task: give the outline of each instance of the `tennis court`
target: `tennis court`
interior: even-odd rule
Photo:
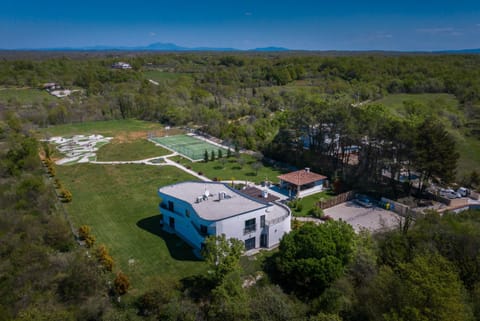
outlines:
[[[228,150],[189,135],[173,135],[175,136],[155,137],[150,139],[166,148],[176,152],[194,161],[203,160],[204,158],[205,151],[206,149],[210,158],[212,149],[214,152],[216,157],[218,157],[218,150],[220,149],[225,157]]]

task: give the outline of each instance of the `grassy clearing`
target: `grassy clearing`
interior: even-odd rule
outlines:
[[[115,271],[121,270],[130,277],[133,288],[131,292],[133,295],[141,293],[153,286],[158,278],[180,279],[184,277],[204,272],[205,264],[194,257],[190,248],[177,237],[162,232],[159,225],[159,217],[157,189],[161,186],[187,180],[195,180],[195,178],[173,167],[162,167],[139,165],[108,165],[79,164],[71,166],[57,166],[57,175],[63,183],[73,194],[73,202],[65,205],[76,228],[84,224],[90,225],[97,240],[97,244],[105,244],[115,261]],[[133,259],[134,263],[128,263]]]
[[[240,180],[251,181],[257,183],[267,180],[275,182],[279,181],[276,177],[286,172],[284,170],[263,165],[258,171],[258,175],[252,165],[257,162],[253,156],[242,154],[239,162],[239,158],[233,157],[228,159],[224,157],[224,161],[216,159],[217,160],[206,162],[191,162],[188,160],[180,157],[170,158],[173,160],[178,162],[183,165],[191,167],[194,171],[199,172],[211,179],[224,180]]]
[[[141,137],[146,138],[148,132],[152,131],[160,134],[163,133],[163,126],[158,123],[144,121],[132,119],[125,120],[121,120],[99,121],[76,123],[55,126],[39,130],[42,135],[59,136],[63,136],[85,134],[83,135],[96,134],[100,134],[106,136],[110,136],[134,140]]]
[[[185,74],[177,73],[164,72],[156,70],[148,70],[150,71],[146,71],[142,74],[144,74],[145,78],[153,80],[159,82],[166,80],[172,80],[177,79],[181,77],[189,77]]]
[[[4,89],[0,89],[0,102],[7,103],[14,103],[16,102],[20,104],[27,104],[40,103],[46,100],[47,102],[58,101],[59,99],[47,93],[46,91],[38,89],[22,89],[24,88],[16,89],[6,88]]]
[[[108,144],[99,149],[97,153],[97,161],[117,161],[138,160],[171,154],[171,152],[159,146],[157,146],[153,143],[144,139],[140,139],[127,142],[121,142],[114,139]]]
[[[452,112],[458,112],[458,101],[454,95],[448,94],[439,93],[431,94],[425,93],[427,94],[396,94],[388,95],[381,99],[374,102],[375,103],[379,103],[385,105],[392,112],[401,114],[405,114],[405,109],[404,102],[413,102],[425,105],[426,108],[431,109],[440,108],[447,111]]]
[[[293,209],[292,210],[292,215],[300,217],[309,216],[309,211],[315,207],[316,205],[320,200],[320,199],[327,200],[333,197],[333,194],[329,191],[323,191],[323,192],[305,197],[301,198],[298,202],[298,204],[301,204],[301,210]]]

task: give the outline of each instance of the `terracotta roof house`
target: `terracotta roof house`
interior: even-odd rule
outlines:
[[[161,199],[159,206],[162,218],[160,223],[165,231],[176,234],[192,247],[197,256],[202,248],[205,238],[210,235],[220,235],[225,234],[227,238],[235,238],[244,242],[246,250],[265,248],[271,248],[277,246],[284,234],[290,232],[291,211],[287,206],[273,201],[266,192],[260,191],[262,197],[258,197],[258,192],[253,190],[243,193],[232,188],[226,184],[218,182],[200,182],[188,181],[162,187],[158,189],[158,195]]]
[[[314,194],[322,191],[327,177],[310,171],[310,168],[303,169],[278,176],[280,183],[280,188],[290,190],[292,194],[291,196],[302,197]]]

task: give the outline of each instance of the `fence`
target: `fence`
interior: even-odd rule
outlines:
[[[332,207],[344,202],[352,200],[355,196],[355,192],[354,191],[350,191],[338,195],[333,198],[323,201],[318,202],[317,204],[322,210],[325,209]]]

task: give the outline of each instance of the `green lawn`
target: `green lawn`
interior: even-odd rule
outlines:
[[[85,135],[92,134],[100,134],[106,136],[116,136],[120,134],[125,134],[127,135],[136,132],[144,132],[142,136],[146,139],[148,131],[162,131],[163,127],[160,123],[150,122],[132,119],[128,119],[126,120],[121,120],[99,121],[77,123],[54,126],[39,130],[43,135],[47,134],[51,136],[63,136],[83,134]]]
[[[162,232],[159,225],[159,217],[157,189],[161,186],[187,180],[196,179],[173,167],[161,167],[141,165],[108,165],[79,164],[70,166],[57,166],[57,175],[67,189],[72,190],[73,202],[65,205],[76,228],[83,224],[90,225],[97,240],[97,244],[105,244],[115,261],[115,271],[121,270],[129,276],[133,287],[131,291],[132,295],[139,294],[155,285],[155,280],[159,278],[169,278],[178,279],[204,272],[206,267],[203,262],[197,260],[188,246],[177,237]],[[128,264],[133,258],[134,264]]]
[[[301,206],[301,210],[292,209],[292,214],[295,216],[308,216],[311,209],[313,209],[320,200],[321,199],[326,200],[332,198],[332,195],[330,191],[323,191],[323,192],[305,197],[301,198],[298,202]]]
[[[251,181],[258,183],[267,180],[277,183],[278,181],[277,177],[285,172],[280,169],[278,169],[268,166],[262,166],[258,171],[258,175],[252,167],[253,163],[257,162],[253,157],[242,153],[241,157],[245,160],[242,165],[235,156],[228,159],[225,158],[225,165],[220,160],[210,161],[206,163],[202,161],[200,162],[191,162],[186,159],[180,157],[172,158],[170,159],[177,161],[186,166],[190,166],[195,172],[201,172],[210,179],[225,180],[242,180]]]
[[[7,88],[5,89],[0,89],[0,102],[8,103],[12,103],[17,102],[21,104],[27,104],[40,103],[46,100],[50,102],[59,100],[57,98],[47,93],[46,91],[38,89],[15,89]]]
[[[144,74],[145,78],[153,80],[159,82],[166,80],[177,79],[183,76],[187,76],[186,74],[178,73],[165,72],[156,70],[148,70],[150,71],[146,71],[142,74]]]
[[[137,139],[137,140],[126,142],[119,142],[113,139],[110,143],[103,146],[98,150],[97,155],[97,161],[106,161],[139,160],[153,157],[157,156],[161,156],[171,154],[171,152],[145,139]]]

